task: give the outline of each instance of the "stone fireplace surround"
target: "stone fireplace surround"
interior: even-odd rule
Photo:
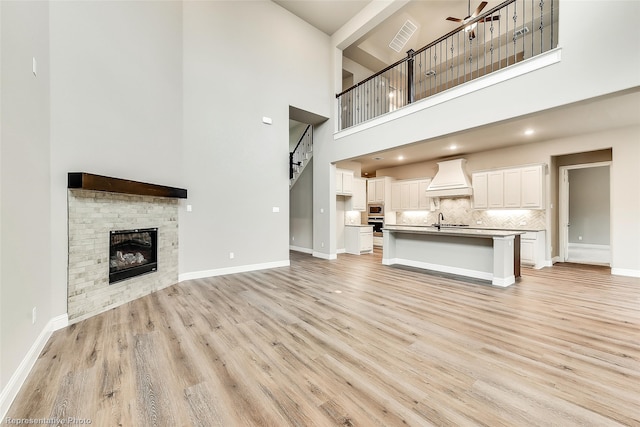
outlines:
[[[159,198],[156,192],[132,190],[112,185],[86,185],[92,177],[107,178],[88,174],[80,185],[73,181],[70,172],[68,196],[68,232],[69,236],[68,257],[68,315],[70,323],[74,323],[174,284],[178,282],[178,201],[175,197],[186,198],[186,192]],[[158,271],[109,284],[109,231],[115,230],[142,229],[143,228],[158,228]],[[130,191],[148,194],[122,194]],[[113,179],[120,185],[124,180]]]

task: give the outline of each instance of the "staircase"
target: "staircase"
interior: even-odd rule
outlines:
[[[292,188],[303,171],[311,159],[313,154],[313,130],[312,125],[308,125],[302,134],[295,148],[290,154],[289,165],[290,189]]]

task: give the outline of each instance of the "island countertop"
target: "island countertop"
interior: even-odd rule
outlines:
[[[442,227],[439,231],[437,227],[431,226],[399,225],[386,225],[383,229],[383,231],[419,234],[428,234],[453,236],[476,237],[484,238],[503,237],[520,235],[526,233],[525,231],[515,230],[485,229],[462,227]]]

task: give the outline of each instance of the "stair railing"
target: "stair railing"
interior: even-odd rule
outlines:
[[[290,172],[289,176],[290,180],[294,178],[294,174],[303,164],[307,157],[308,153],[312,153],[312,125],[308,125],[305,129],[293,151],[290,152],[289,172]]]

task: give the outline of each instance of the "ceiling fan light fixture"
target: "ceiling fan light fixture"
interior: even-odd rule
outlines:
[[[474,22],[474,23],[467,26],[464,29],[465,32],[469,32],[474,30],[477,26],[477,22]]]

